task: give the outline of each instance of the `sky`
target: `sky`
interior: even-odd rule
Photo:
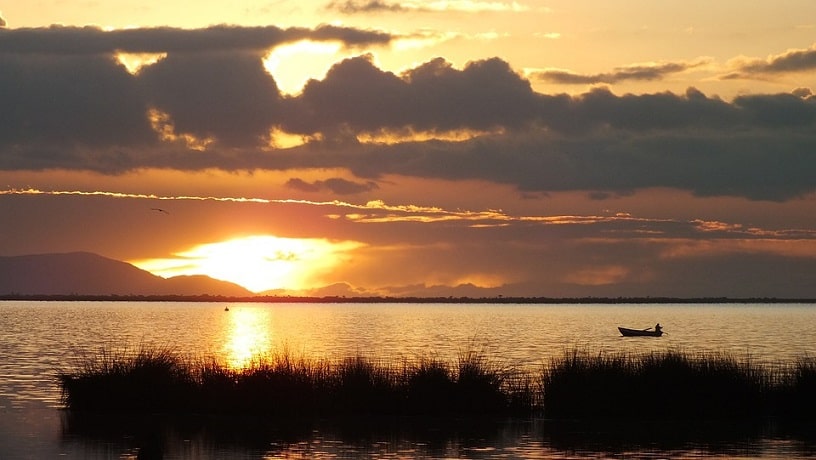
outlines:
[[[225,3],[208,0],[3,0],[0,9],[0,256],[85,251],[130,263],[161,276],[204,274],[243,285],[254,292],[293,295],[387,296],[700,297],[816,297],[816,2],[809,0],[706,1],[462,0],[250,0]]]

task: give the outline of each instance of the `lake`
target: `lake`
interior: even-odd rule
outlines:
[[[482,351],[493,363],[535,370],[569,350],[580,349],[595,353],[636,353],[674,349],[690,353],[728,353],[738,358],[771,364],[816,355],[816,304],[615,304],[611,305],[471,304],[301,304],[150,302],[0,302],[0,458],[417,458],[595,458],[599,457],[676,458],[810,458],[816,451],[811,432],[802,427],[782,427],[770,422],[743,426],[695,426],[601,427],[582,424],[555,424],[546,420],[458,421],[331,420],[309,421],[230,420],[202,417],[179,421],[156,417],[141,421],[125,414],[78,418],[62,410],[54,374],[104,350],[136,349],[141,346],[169,347],[192,357],[214,356],[238,368],[260,354],[285,350],[292,355],[331,359],[360,355],[393,361],[432,356],[453,362],[463,352]],[[660,322],[666,334],[660,338],[622,338],[616,326],[644,329]]]

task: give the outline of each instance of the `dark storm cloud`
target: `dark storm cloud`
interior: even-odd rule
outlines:
[[[645,65],[624,67],[615,69],[611,72],[587,75],[575,73],[563,70],[548,70],[531,73],[532,78],[559,84],[612,84],[627,80],[646,81],[659,80],[670,74],[682,72],[701,65],[701,61],[694,63],[666,63],[655,65]]]
[[[579,136],[552,136],[545,133],[518,135],[511,139],[503,136],[450,145],[444,143],[395,146],[353,164],[356,172],[361,176],[381,174],[386,172],[419,176],[453,179],[483,179],[515,185],[522,191],[561,191],[580,190],[621,193],[649,187],[667,187],[689,190],[699,195],[732,195],[761,200],[785,200],[814,190],[815,186],[809,172],[816,168],[816,136],[809,133],[789,133],[734,131],[727,137],[716,131],[678,133],[656,132],[642,135],[613,131],[585,133]],[[593,193],[596,199],[604,193]]]
[[[196,30],[161,28],[106,32],[96,28],[59,27],[0,31],[0,143],[3,149],[0,169],[74,167],[105,171],[139,167],[151,154],[135,155],[133,149],[155,144],[160,136],[151,127],[147,114],[151,108],[168,113],[176,134],[190,134],[202,138],[215,138],[219,146],[257,145],[276,121],[281,102],[276,84],[263,68],[260,54],[270,46],[297,39],[340,40],[349,45],[388,42],[389,35],[331,26],[310,29],[247,28],[220,26]],[[131,75],[113,58],[116,51],[139,52],[167,52],[167,57],[158,63],[143,69],[138,76]],[[200,159],[190,160],[199,165]]]
[[[647,187],[668,187],[689,190],[699,195],[734,195],[763,200],[784,200],[815,190],[809,172],[816,168],[816,133],[816,102],[789,94],[745,96],[730,102],[708,97],[693,88],[681,96],[670,93],[616,96],[609,91],[598,89],[579,97],[530,95],[527,106],[535,108],[533,115],[521,108],[514,117],[536,125],[531,127],[521,122],[503,125],[510,130],[505,134],[481,137],[467,142],[418,142],[389,146],[354,145],[342,147],[310,146],[316,155],[304,155],[325,166],[350,168],[361,177],[377,177],[385,173],[449,179],[482,179],[512,184],[524,191],[587,190],[599,197],[606,193],[624,193]],[[441,110],[448,126],[487,126],[491,110],[474,110],[452,113]],[[435,94],[434,103],[442,107],[455,107],[455,98],[440,92]],[[385,127],[396,121],[381,116],[376,127]],[[394,86],[396,76],[382,76]],[[512,86],[500,83],[500,77],[493,82],[499,87]],[[356,85],[367,85],[358,79]]]
[[[147,106],[134,81],[124,68],[115,64],[110,57],[91,55],[64,57],[55,57],[8,55],[0,53],[0,147],[16,146],[21,148],[32,147],[36,150],[59,145],[67,149],[76,144],[94,147],[113,145],[144,146],[155,140],[145,116]],[[8,151],[4,150],[3,158],[7,157]]]
[[[298,96],[284,96],[262,65],[257,29],[213,28],[196,31],[171,30],[176,51],[132,76],[116,60],[110,50],[148,51],[162,49],[153,36],[157,29],[134,31],[133,42],[97,30],[69,29],[81,39],[69,46],[74,53],[58,54],[59,44],[51,34],[66,32],[61,29],[30,29],[20,36],[0,31],[0,169],[78,169],[114,173],[150,167],[196,170],[204,168],[237,169],[345,168],[370,181],[387,174],[448,179],[478,179],[515,185],[520,191],[582,190],[598,198],[649,187],[671,187],[705,195],[736,195],[754,199],[783,200],[816,190],[811,172],[816,170],[816,100],[805,87],[790,94],[744,95],[728,102],[691,88],[683,94],[666,93],[617,95],[606,89],[596,89],[578,96],[540,94],[505,62],[497,58],[475,61],[458,70],[440,57],[398,75],[378,68],[367,55],[336,63],[323,80],[310,80]],[[483,133],[467,141],[419,141],[388,144],[360,143],[358,134],[384,139],[416,133]],[[372,184],[339,181],[289,184],[302,190],[315,186],[338,193],[359,193]],[[312,141],[294,149],[271,149],[267,134],[276,128]],[[346,29],[324,28],[296,33],[324,37],[367,33]],[[225,46],[209,36],[227,32],[240,44]],[[263,33],[295,36],[294,32],[262,27]],[[30,45],[20,44],[21,37],[29,37]]]
[[[258,145],[280,115],[282,101],[276,84],[264,69],[257,55],[250,53],[218,53],[183,53],[171,54],[156,64],[146,68],[139,74],[138,82],[149,105],[170,114],[177,132],[189,133],[201,138],[216,138],[221,145],[238,146]]]
[[[334,194],[341,195],[348,195],[366,192],[378,189],[377,183],[371,181],[360,183],[351,181],[341,178],[332,178],[325,180],[320,180],[310,183],[298,178],[292,178],[285,184],[289,188],[300,191],[312,193],[328,191]]]
[[[283,29],[271,26],[260,27],[220,26],[190,30],[166,27],[107,31],[94,27],[70,27],[54,26],[47,28],[0,29],[0,53],[21,54],[103,54],[116,52],[149,53],[201,52],[247,50],[262,51],[279,44],[306,39],[328,41],[339,41],[348,46],[387,44],[394,38],[386,33],[326,25],[314,29],[298,28]]]
[[[411,70],[400,76],[376,68],[368,57],[363,56],[346,60],[334,66],[323,81],[311,80],[295,102],[301,117],[288,120],[283,127],[296,132],[329,132],[346,129],[376,132],[380,130],[414,130],[437,131],[464,129],[488,129],[498,127],[517,127],[534,120],[539,102],[529,83],[511,70],[507,63],[497,58],[469,63],[463,70],[457,70],[442,59],[436,59]]]

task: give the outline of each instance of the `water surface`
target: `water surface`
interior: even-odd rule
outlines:
[[[107,458],[106,449],[112,449],[116,457],[145,453],[145,448],[159,449],[165,458],[354,458],[358,456],[388,458],[435,457],[466,458],[591,458],[604,449],[617,456],[628,450],[637,451],[640,458],[660,458],[671,450],[675,458],[714,458],[722,448],[729,452],[726,458],[806,458],[810,448],[797,434],[761,426],[727,438],[725,445],[686,434],[676,443],[637,440],[619,447],[590,443],[589,430],[557,433],[531,422],[505,424],[475,433],[448,422],[430,432],[401,427],[349,436],[341,425],[310,426],[297,436],[283,436],[280,427],[273,427],[248,441],[235,432],[227,437],[241,442],[221,442],[208,424],[180,433],[178,426],[149,422],[159,430],[146,436],[139,428],[101,423],[102,433],[91,422],[66,419],[53,375],[102,350],[155,346],[168,347],[192,357],[215,356],[235,366],[245,365],[258,354],[285,350],[292,355],[323,359],[361,355],[393,361],[431,356],[453,361],[463,352],[480,351],[499,364],[537,370],[557,356],[576,348],[596,353],[636,353],[669,349],[695,353],[730,353],[738,358],[770,363],[785,362],[816,354],[816,307],[806,304],[626,305],[356,304],[276,304],[244,303],[226,304],[171,302],[0,302],[0,420],[0,457],[43,458],[53,453],[75,458]],[[617,331],[617,325],[643,329],[660,322],[667,334],[660,338],[622,338]],[[45,455],[31,454],[45,448]]]

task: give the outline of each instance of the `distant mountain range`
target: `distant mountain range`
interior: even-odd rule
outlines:
[[[218,280],[205,276],[182,276],[166,279],[152,274],[127,263],[86,252],[44,254],[0,257],[0,295],[57,295],[172,296],[188,296],[205,295],[239,297],[255,295],[237,284]]]
[[[347,285],[334,285],[306,293],[296,293],[272,291],[256,294],[236,284],[201,276],[182,276],[165,279],[127,263],[86,252],[13,256],[0,256],[0,298],[63,298],[87,297],[101,300],[110,297],[144,297],[167,298],[185,297],[191,300],[214,300],[210,297],[268,301],[303,302],[406,302],[511,303],[720,303],[724,302],[763,303],[815,303],[816,299],[782,298],[724,298],[624,297],[611,298],[595,297],[572,298],[528,297],[451,296],[446,292],[428,292],[425,296],[414,294],[394,297],[371,295],[354,291]]]

